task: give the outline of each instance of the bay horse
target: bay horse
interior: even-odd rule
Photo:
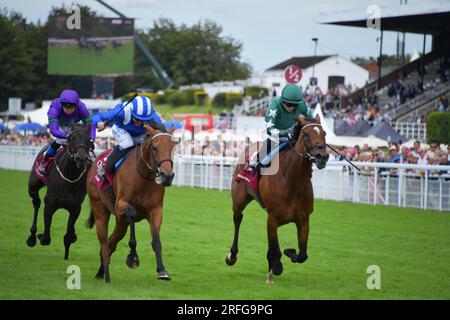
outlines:
[[[291,148],[279,152],[279,167],[276,173],[271,175],[262,175],[259,181],[259,197],[245,183],[235,181],[237,176],[244,168],[247,150],[241,155],[240,160],[234,171],[231,190],[234,227],[234,239],[229,253],[225,259],[226,265],[233,266],[237,260],[239,229],[243,216],[243,211],[250,202],[255,199],[260,200],[268,212],[267,225],[268,247],[267,256],[269,272],[266,283],[273,283],[273,275],[281,275],[283,268],[281,261],[282,256],[278,241],[277,228],[291,222],[296,223],[299,251],[297,255],[295,249],[285,249],[284,253],[295,263],[303,263],[308,259],[307,246],[309,230],[309,216],[313,211],[314,194],[311,181],[312,173],[312,165],[314,161],[318,169],[323,169],[326,165],[328,158],[325,142],[325,132],[322,128],[319,116],[309,121],[302,115],[296,119],[297,123],[292,141],[296,141],[294,145],[291,141]]]
[[[42,246],[50,245],[51,241],[50,231],[53,215],[57,209],[64,208],[69,212],[69,216],[67,226],[67,230],[64,239],[65,252],[64,259],[68,260],[70,247],[77,239],[75,228],[75,224],[81,210],[81,205],[86,195],[86,178],[88,170],[92,162],[89,152],[93,150],[93,145],[90,139],[90,123],[86,125],[78,124],[72,124],[72,131],[68,136],[67,145],[64,150],[60,149],[56,158],[51,166],[48,170],[47,176],[47,191],[44,199],[45,203],[44,212],[44,233],[37,236]],[[42,178],[40,178],[36,172],[37,159],[47,150],[48,146],[45,146],[38,154],[29,175],[28,186],[28,192],[32,200],[34,211],[33,221],[30,230],[30,234],[26,242],[29,247],[34,247],[36,243],[37,221],[38,214],[41,203],[39,195],[39,190],[46,185]]]
[[[173,149],[178,142],[172,135],[173,129],[164,132],[154,129],[148,125],[144,125],[147,131],[144,141],[129,152],[126,158],[114,174],[112,189],[113,193],[101,190],[95,183],[93,179],[97,169],[98,163],[92,167],[88,175],[87,187],[91,208],[91,212],[87,227],[92,228],[95,222],[98,239],[100,243],[100,266],[95,278],[100,279],[104,278],[106,283],[110,283],[110,275],[109,271],[110,257],[116,249],[118,243],[125,235],[130,225],[130,238],[129,242],[130,252],[126,260],[127,267],[134,268],[139,267],[139,260],[136,250],[135,223],[145,219],[149,222],[152,240],[151,244],[156,256],[158,280],[171,280],[162,260],[162,249],[159,235],[163,214],[163,200],[165,192],[165,187],[170,186],[174,177],[172,155]],[[116,225],[108,240],[108,224],[111,213],[115,215]]]

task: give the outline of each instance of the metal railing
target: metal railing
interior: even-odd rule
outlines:
[[[426,141],[427,132],[427,128],[426,123],[416,124],[418,123],[412,122],[402,122],[396,121],[398,122],[392,122],[391,125],[394,130],[401,135],[409,139],[416,139],[422,141]]]
[[[363,170],[360,172],[353,171],[345,162],[330,161],[325,169],[321,170],[314,168],[312,181],[315,197],[320,199],[379,205],[391,205],[399,207],[408,207],[429,210],[450,211],[450,166],[419,165],[361,162],[357,164]],[[231,190],[232,176],[238,158],[228,157],[185,155],[175,155],[174,160],[174,170],[175,174],[174,185],[196,187],[208,189]],[[36,154],[41,148],[8,146],[0,146],[0,167],[17,170],[29,170]]]

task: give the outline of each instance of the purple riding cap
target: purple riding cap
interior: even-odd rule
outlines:
[[[59,128],[63,126],[68,126],[71,122],[78,123],[80,120],[84,123],[91,122],[92,115],[90,113],[87,109],[84,103],[80,100],[77,92],[73,90],[67,89],[62,92],[59,98],[56,98],[52,103],[47,114],[48,115],[50,132],[55,137],[61,139],[67,139],[66,133]],[[72,114],[69,115],[64,112],[63,108],[62,103],[70,103],[76,105],[75,110]],[[95,140],[96,130],[95,126],[91,124],[90,133],[91,139]]]

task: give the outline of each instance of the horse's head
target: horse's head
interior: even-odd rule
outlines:
[[[89,151],[93,149],[93,145],[90,139],[90,129],[89,125],[74,124],[71,128],[72,130],[68,137],[67,147],[69,155],[75,162],[78,168],[83,168],[90,160]]]
[[[174,138],[172,134],[174,130],[174,128],[169,129],[168,132],[162,132],[153,128],[148,125],[144,125],[147,131],[147,135],[142,145],[142,156],[155,172],[156,176],[155,182],[166,186],[170,186],[174,177],[172,156],[174,147],[179,143],[179,139]]]
[[[298,130],[298,138],[297,142],[295,146],[297,152],[302,154],[311,159],[316,165],[318,169],[322,169],[326,166],[329,156],[326,149],[326,143],[325,139],[326,133],[323,129],[321,125],[319,116],[317,115],[314,121],[308,121],[302,114],[296,119],[300,126],[297,126]]]

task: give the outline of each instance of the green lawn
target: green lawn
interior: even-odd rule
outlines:
[[[127,237],[120,243],[111,263],[111,286],[106,286],[104,282],[94,279],[99,263],[99,247],[95,231],[86,229],[83,224],[88,216],[88,201],[84,202],[83,211],[77,223],[78,240],[72,247],[69,261],[63,261],[63,239],[67,217],[65,210],[54,215],[51,246],[28,248],[25,243],[32,218],[32,205],[26,192],[27,173],[0,169],[0,295],[0,299],[450,299],[450,214],[392,207],[360,205],[327,201],[316,201],[310,227],[309,260],[303,264],[293,264],[283,256],[284,272],[272,285],[265,284],[267,267],[266,256],[266,214],[254,203],[245,212],[241,230],[239,258],[235,266],[229,267],[223,262],[231,244],[233,229],[230,196],[228,192],[172,187],[167,189],[161,238],[165,265],[172,278],[170,282],[157,281],[156,275],[155,257],[150,245],[149,227],[145,220],[137,225],[138,252],[142,263],[138,269],[129,269],[124,262],[128,252]],[[281,248],[297,246],[295,226],[291,224],[278,229]],[[67,290],[66,285],[68,265],[78,265],[81,270],[81,290]],[[366,270],[369,265],[378,265],[381,269],[381,290],[367,290],[366,283],[368,276]],[[43,222],[40,214],[38,232],[42,232]]]
[[[48,74],[76,75],[84,76],[91,75],[113,74],[126,73],[133,73],[134,43],[126,43],[122,47],[114,48],[108,44],[99,54],[92,48],[80,49],[76,47],[48,47]]]
[[[168,104],[155,105],[155,108],[159,114],[162,114],[165,120],[169,120],[171,115],[178,114],[209,114],[210,111],[213,115],[217,115],[224,110],[227,111],[231,110],[231,108],[225,107],[220,107],[193,105],[177,106],[175,107]]]

